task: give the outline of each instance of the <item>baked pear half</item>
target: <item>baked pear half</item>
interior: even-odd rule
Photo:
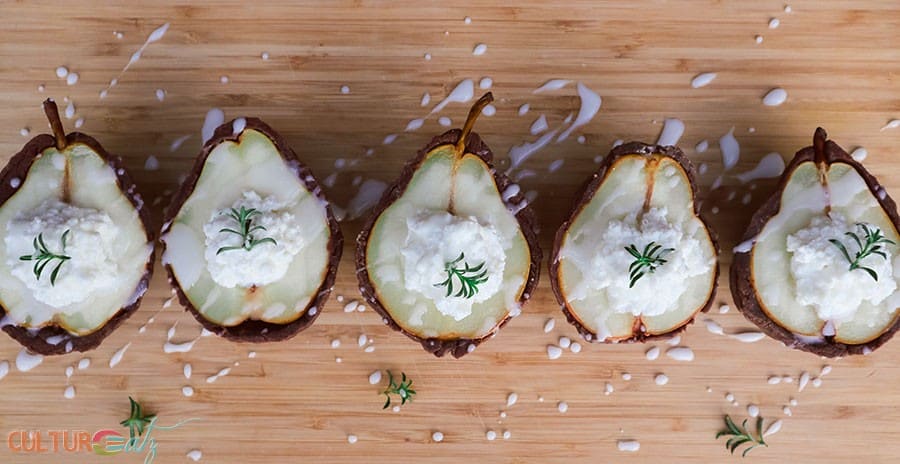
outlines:
[[[218,127],[199,155],[192,170],[168,208],[161,236],[164,249],[162,261],[181,302],[206,329],[230,340],[252,342],[278,341],[290,338],[314,322],[332,290],[342,250],[342,235],[331,209],[314,177],[280,135],[257,118],[237,118]]]
[[[493,167],[491,151],[476,133],[471,132],[474,121],[493,97],[489,92],[475,103],[462,129],[451,130],[433,139],[406,165],[398,179],[385,192],[357,239],[357,275],[363,296],[391,327],[420,342],[425,349],[439,357],[448,353],[458,358],[470,352],[519,312],[530,296],[538,280],[540,253],[535,234],[535,218],[519,189]]]
[[[148,227],[148,213],[120,159],[107,153],[96,140],[82,133],[65,133],[55,103],[48,99],[43,105],[54,135],[43,134],[34,137],[9,161],[0,174],[0,327],[30,351],[46,356],[93,349],[135,312],[148,286],[152,270],[154,243]]]
[[[576,200],[570,215],[557,231],[550,266],[551,286],[567,318],[588,341],[613,343],[645,341],[649,339],[669,337],[683,330],[699,312],[709,309],[715,296],[718,274],[716,238],[701,216],[693,167],[681,150],[673,146],[661,146],[632,142],[614,148],[588,180],[583,192]]]
[[[898,282],[900,278],[900,220],[894,203],[877,179],[818,128],[814,134],[813,145],[798,151],[780,179],[778,189],[754,215],[741,243],[736,248],[730,275],[733,298],[741,312],[767,334],[791,347],[830,357],[869,353],[889,340],[900,327]]]

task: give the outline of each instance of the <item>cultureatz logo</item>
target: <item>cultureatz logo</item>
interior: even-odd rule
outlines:
[[[145,454],[144,464],[151,464],[157,455],[158,444],[153,435],[155,431],[172,431],[196,419],[188,419],[169,426],[157,425],[157,418],[153,417],[144,427],[141,435],[124,435],[117,430],[109,429],[102,429],[93,433],[83,430],[18,430],[10,432],[7,437],[7,445],[9,450],[18,454],[22,453],[33,454],[43,453],[54,454],[82,453],[89,452],[99,455],[108,456],[124,453]]]

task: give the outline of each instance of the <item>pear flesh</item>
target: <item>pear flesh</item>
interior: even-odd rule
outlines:
[[[589,340],[603,342],[641,341],[653,337],[667,336],[685,327],[699,311],[708,307],[714,294],[717,275],[717,249],[709,230],[697,213],[689,165],[678,149],[633,143],[615,149],[589,184],[571,217],[558,231],[555,253],[551,263],[551,279],[558,299],[569,318]],[[632,248],[642,256],[656,248],[656,252],[648,255],[663,259],[652,268],[646,267],[638,279],[632,271],[636,258],[627,248]]]
[[[58,325],[73,335],[85,336],[98,330],[123,307],[135,302],[145,289],[138,290],[153,249],[138,213],[131,201],[118,186],[116,170],[88,144],[72,143],[61,149],[50,147],[42,151],[33,162],[15,192],[0,208],[0,229],[5,237],[0,248],[0,294],[0,302],[6,310],[10,322],[23,327],[37,328],[48,325]],[[65,262],[54,261],[48,262],[38,278],[33,271],[36,261],[21,258],[35,255],[34,241],[39,235],[50,252],[69,257]],[[51,284],[51,275],[58,263],[59,270]],[[65,232],[66,247],[60,242]]]
[[[460,155],[451,143],[434,148],[421,160],[401,195],[378,216],[371,230],[365,250],[366,268],[379,300],[391,319],[405,331],[423,339],[480,339],[490,334],[512,313],[517,312],[531,267],[531,252],[516,216],[504,202],[490,167],[477,155],[470,153]],[[447,287],[438,285],[447,278],[446,265],[462,255],[470,267],[484,264],[485,280],[473,296],[458,295],[459,282],[454,280],[454,291],[447,295]]]
[[[895,274],[893,269],[900,269],[900,253],[895,245],[886,244],[882,249],[886,256],[870,255],[859,262],[877,273],[878,281],[862,270],[849,270],[850,264],[831,240],[840,240],[853,258],[859,247],[847,233],[855,233],[862,238],[858,224],[864,224],[872,230],[877,229],[887,239],[900,244],[900,235],[892,222],[855,169],[843,162],[826,165],[823,185],[817,165],[810,161],[798,165],[785,185],[779,212],[770,219],[755,240],[751,261],[753,282],[764,311],[782,326],[808,341],[833,336],[835,340],[849,344],[861,344],[871,341],[883,333],[895,319],[900,302],[900,292],[896,292],[900,273]]]
[[[194,185],[185,185],[187,195],[172,219],[165,226],[162,241],[167,245],[162,258],[188,305],[213,327],[235,327],[249,321],[286,325],[305,315],[315,316],[323,283],[331,270],[335,235],[330,227],[333,219],[326,203],[310,190],[297,165],[282,157],[281,149],[265,130],[256,128],[257,123],[247,121],[238,133],[214,139],[206,157],[195,169],[199,170]],[[232,213],[254,210],[247,225],[250,235],[240,236],[241,224]],[[261,240],[251,247],[250,239]],[[233,123],[221,126],[230,129]]]

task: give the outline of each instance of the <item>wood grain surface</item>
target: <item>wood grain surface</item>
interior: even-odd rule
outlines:
[[[353,179],[392,181],[402,164],[434,135],[443,132],[438,115],[461,124],[469,105],[451,104],[416,131],[403,133],[408,120],[425,116],[461,79],[492,77],[496,116],[481,118],[476,129],[505,165],[509,147],[536,139],[528,128],[543,113],[553,129],[580,106],[573,82],[581,82],[603,96],[602,110],[564,142],[549,144],[523,164],[539,174],[521,181],[524,190],[534,190],[545,252],[576,191],[616,139],[655,142],[665,117],[681,118],[687,127],[680,143],[693,161],[709,165],[701,189],[722,245],[719,302],[731,303],[726,277],[732,249],[754,210],[773,190],[773,179],[741,185],[731,174],[749,171],[764,154],[777,151],[787,158],[810,141],[819,124],[844,148],[866,147],[866,165],[894,196],[900,194],[900,129],[879,130],[900,112],[900,4],[894,1],[790,1],[791,14],[782,1],[595,1],[467,2],[285,1],[251,2],[101,1],[61,2],[0,0],[0,156],[7,160],[28,140],[19,131],[47,132],[39,102],[48,97],[73,100],[82,128],[123,159],[157,217],[200,149],[200,127],[209,108],[222,108],[227,116],[257,115],[283,134],[320,180],[338,172],[328,198],[343,208],[358,192]],[[138,313],[87,357],[92,365],[71,375],[76,397],[64,399],[65,367],[79,363],[79,353],[48,359],[28,373],[14,369],[19,344],[0,335],[0,358],[14,365],[0,383],[0,439],[17,430],[116,430],[128,412],[128,395],[139,399],[166,424],[196,418],[177,430],[154,432],[159,463],[188,462],[187,451],[202,449],[202,463],[344,462],[739,462],[714,437],[726,413],[743,420],[747,404],[757,404],[767,421],[783,419],[783,430],[769,438],[770,448],[753,450],[747,462],[898,462],[900,423],[900,340],[866,357],[825,361],[766,339],[751,345],[707,332],[702,321],[689,328],[681,342],[695,351],[695,361],[645,360],[646,345],[606,346],[582,343],[584,350],[550,361],[545,350],[561,336],[576,337],[551,295],[544,262],[540,287],[522,314],[489,341],[461,360],[431,358],[415,343],[385,328],[373,311],[346,313],[333,296],[312,328],[286,342],[253,346],[205,336],[188,353],[164,354],[166,331],[177,323],[174,342],[197,338],[200,326],[176,304],[162,308],[171,293],[159,269]],[[366,379],[377,368],[408,373],[420,393],[399,412],[381,411],[380,389]],[[0,463],[144,462],[144,453],[102,457],[89,453],[16,453],[0,440]],[[343,221],[346,247],[335,291],[347,301],[357,297],[352,245],[361,220]],[[717,139],[733,127],[741,148],[740,161],[713,193],[708,188],[723,171]],[[766,384],[770,375],[817,375],[825,363],[834,368],[818,388]],[[719,315],[717,303],[708,316],[731,332],[754,328],[735,310]],[[152,31],[168,21],[171,28],[122,75],[120,71]],[[789,97],[781,107],[763,107],[761,97],[774,86],[786,89]],[[559,91],[533,94],[534,88],[555,77],[574,81]],[[702,72],[719,73],[709,86],[693,90],[690,79]],[[618,439],[640,440],[638,453],[617,452]],[[80,75],[72,87],[54,73],[60,65]],[[131,342],[119,366],[107,367],[113,352]],[[360,333],[373,340],[373,353],[356,346]],[[486,431],[510,431],[510,439],[486,440]],[[232,373],[209,384],[205,379],[229,365]],[[103,100],[97,95],[116,76],[119,82]],[[790,418],[781,411],[793,396],[798,402]],[[144,169],[149,154],[159,159],[159,170]],[[712,148],[699,154],[692,147],[705,138]],[[652,381],[659,372],[671,379],[662,387]],[[181,374],[185,362],[194,366],[191,380]],[[518,393],[518,403],[505,407],[509,392]],[[488,45],[485,55],[472,55],[479,42]],[[169,151],[174,140],[189,135],[179,149]],[[542,330],[548,318],[557,320],[550,334]],[[565,160],[559,171],[547,172],[554,160]],[[532,110],[520,118],[516,110],[527,102]],[[430,106],[419,106],[425,91],[433,97]],[[739,403],[736,408],[723,398],[730,391]],[[400,134],[393,144],[381,144],[388,134]],[[186,384],[195,388],[192,398],[181,395]],[[433,431],[442,431],[444,442],[432,442]],[[772,17],[781,19],[777,29],[767,27]],[[616,390],[604,396],[606,381]]]

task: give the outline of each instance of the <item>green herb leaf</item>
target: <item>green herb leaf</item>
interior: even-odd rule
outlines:
[[[747,426],[748,420],[744,420],[739,428],[727,414],[724,419],[727,430],[720,431],[716,435],[716,439],[725,436],[732,437],[727,440],[725,447],[733,454],[742,445],[748,443],[754,443],[742,451],[742,456],[746,456],[751,450],[761,446],[766,447],[768,446],[763,437],[763,425],[764,421],[762,417],[757,417],[756,430],[756,437],[751,433]]]
[[[259,238],[255,237],[253,233],[259,231],[265,231],[266,227],[253,223],[254,218],[262,213],[254,208],[247,208],[242,206],[240,209],[230,208],[228,215],[237,222],[240,230],[236,230],[231,228],[224,228],[220,229],[219,233],[228,233],[238,235],[241,239],[241,245],[237,246],[228,246],[219,248],[216,253],[217,255],[227,251],[243,249],[249,251],[258,245],[266,243],[277,245],[276,241],[271,237]]]
[[[381,393],[387,397],[382,409],[386,409],[391,406],[392,400],[391,394],[399,397],[401,405],[405,405],[407,402],[411,402],[416,393],[416,391],[412,389],[412,380],[407,378],[406,374],[401,371],[401,381],[397,383],[392,372],[388,370],[387,372],[389,379],[389,386]]]
[[[883,250],[882,244],[887,244],[896,245],[895,242],[883,236],[882,231],[878,228],[865,223],[856,223],[857,228],[862,231],[862,238],[855,232],[845,232],[845,236],[849,237],[856,245],[858,250],[852,257],[845,245],[840,240],[833,238],[828,241],[837,247],[849,264],[848,270],[851,271],[859,269],[865,271],[873,280],[878,281],[878,275],[873,269],[861,265],[861,261],[869,256],[874,255],[887,259],[887,255]]]
[[[443,281],[433,285],[436,287],[447,287],[446,296],[463,297],[468,299],[478,293],[478,286],[488,280],[487,273],[484,262],[473,267],[469,263],[464,261],[464,251],[455,260],[445,263],[445,271],[448,277]],[[459,281],[459,289],[454,294],[454,281]],[[462,262],[462,266],[458,265]]]
[[[63,254],[66,248],[67,238],[70,230],[66,229],[60,239],[60,253],[55,253],[50,251],[43,239],[43,233],[40,233],[34,238],[33,243],[34,250],[33,254],[20,256],[18,260],[25,261],[34,261],[33,272],[37,280],[39,280],[45,268],[56,259],[57,263],[50,275],[51,286],[54,286],[62,264],[71,259],[71,257]]]
[[[659,267],[669,262],[663,256],[676,250],[673,248],[662,248],[662,246],[652,241],[645,246],[643,252],[639,252],[637,247],[633,243],[624,249],[635,258],[629,267],[629,288],[632,288],[638,280],[648,273],[653,273]]]
[[[142,435],[145,425],[151,423],[156,417],[156,415],[144,415],[141,405],[129,396],[130,406],[131,410],[129,418],[119,423],[129,428],[130,436],[132,438]]]

